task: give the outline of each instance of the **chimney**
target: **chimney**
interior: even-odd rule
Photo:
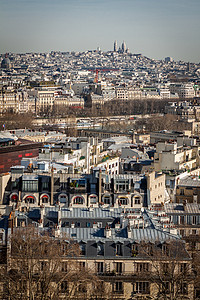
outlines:
[[[54,192],[54,170],[52,165],[51,172],[51,203],[50,203],[53,207],[54,201],[54,196],[53,198]]]
[[[55,230],[55,237],[59,237],[60,235],[60,227],[58,225]]]
[[[58,215],[58,225],[60,228],[61,224],[61,211],[60,206],[59,204]]]
[[[120,222],[119,222],[115,224],[115,229],[120,229]]]
[[[102,175],[102,171],[103,170],[99,169],[99,199],[98,199],[100,204],[101,200],[101,187],[102,189],[101,185]]]
[[[71,228],[75,228],[75,225],[73,221],[71,224]]]
[[[128,238],[131,239],[132,239],[132,233],[131,228],[129,223],[127,227]]]
[[[93,228],[98,228],[98,226],[96,222],[93,222]]]
[[[110,238],[111,236],[111,230],[110,226],[106,225],[104,232],[105,232],[105,236],[106,238]]]
[[[43,205],[41,206],[40,207],[40,214],[41,216],[40,221],[40,225],[39,226],[43,228],[44,221],[45,209]]]

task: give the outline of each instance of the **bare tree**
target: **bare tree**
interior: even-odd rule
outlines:
[[[146,244],[144,243],[141,247],[141,251],[142,255],[148,262],[145,266],[145,262],[142,270],[144,276],[153,284],[154,288],[151,299],[174,300],[189,299],[193,299],[194,275],[192,269],[192,261],[186,250],[182,241],[169,241],[163,244],[159,243],[153,244],[150,243]]]
[[[110,299],[110,294],[104,286],[104,284],[95,274],[94,270],[90,270],[80,256],[80,249],[78,244],[66,237],[61,235],[56,231],[47,231],[30,226],[32,227],[15,228],[9,240],[8,251],[7,271],[4,270],[4,298],[12,300],[16,299],[45,300],[50,299],[54,300],[61,299]]]
[[[79,245],[65,237],[57,237],[54,232],[41,231],[37,228],[32,227],[28,228],[17,228],[11,236],[8,254],[8,263],[7,274],[5,274],[5,293],[6,299],[29,299],[33,300],[38,299],[44,300],[49,299],[60,299],[60,293],[63,299],[73,299],[77,292],[79,296],[84,293],[84,289],[77,289],[81,284],[88,282],[92,282],[93,276],[88,270],[81,268],[80,263],[77,259],[79,256]]]

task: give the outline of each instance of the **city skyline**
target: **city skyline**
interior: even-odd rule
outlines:
[[[200,62],[199,51],[200,41],[198,30],[200,23],[198,12],[200,8],[200,2],[197,0],[188,1],[184,0],[169,1],[125,0],[94,1],[90,0],[60,0],[56,2],[49,0],[36,1],[28,0],[11,1],[0,0],[0,25],[2,29],[0,36],[1,41],[0,46],[0,53],[13,52],[21,53],[32,52],[71,51],[80,51],[93,50],[99,47],[104,51],[113,50],[113,43],[116,39],[119,44],[124,40],[131,53],[141,53],[146,56],[156,59],[163,59],[167,56],[171,56],[176,60],[181,60],[193,62]]]

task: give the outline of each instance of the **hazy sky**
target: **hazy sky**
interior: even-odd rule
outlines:
[[[82,51],[99,47],[103,50],[112,50],[115,38],[120,45],[124,40],[132,53],[139,53],[152,58],[161,59],[167,56],[171,56],[176,60],[182,60],[194,62],[200,62],[200,0],[0,0],[0,53],[11,52],[48,52],[52,50],[69,51]]]

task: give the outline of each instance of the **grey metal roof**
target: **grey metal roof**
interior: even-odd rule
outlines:
[[[33,174],[34,175],[24,175],[22,176],[22,180],[38,180],[38,176]]]
[[[111,236],[110,238],[106,238],[104,234],[104,229],[102,228],[98,229],[92,228],[69,228],[63,227],[65,228],[61,228],[61,232],[67,236],[65,237],[71,238],[78,241],[78,242],[83,241],[87,242],[93,240],[98,241],[102,240],[103,241],[123,242],[127,241],[136,242],[142,242],[142,241],[155,243],[156,242],[162,242],[170,240],[175,240],[180,239],[179,237],[158,229],[132,229],[132,234],[131,239],[128,238],[127,229],[127,227],[126,227],[122,229],[116,229],[112,228],[111,231]]]
[[[165,204],[165,212],[168,214],[200,214],[200,204],[191,203],[187,203],[186,205],[179,203],[181,204],[175,203],[167,203],[169,204]]]
[[[181,178],[178,184],[178,186],[191,187],[200,187],[200,181],[199,177],[195,176],[196,177],[189,177],[182,179]]]
[[[179,237],[175,235],[173,235],[162,230],[158,229],[144,228],[146,229],[132,229],[132,239],[137,242],[146,241],[153,242],[160,241],[158,242],[163,242],[169,240],[179,239]]]
[[[115,218],[120,217],[120,215],[122,211],[122,209],[118,209],[116,208],[111,211],[108,209],[94,208],[91,210],[86,209],[88,208],[76,208],[71,210],[69,209],[62,209],[61,212],[61,218],[68,218],[66,219],[73,218],[95,219],[112,218],[112,219]]]

